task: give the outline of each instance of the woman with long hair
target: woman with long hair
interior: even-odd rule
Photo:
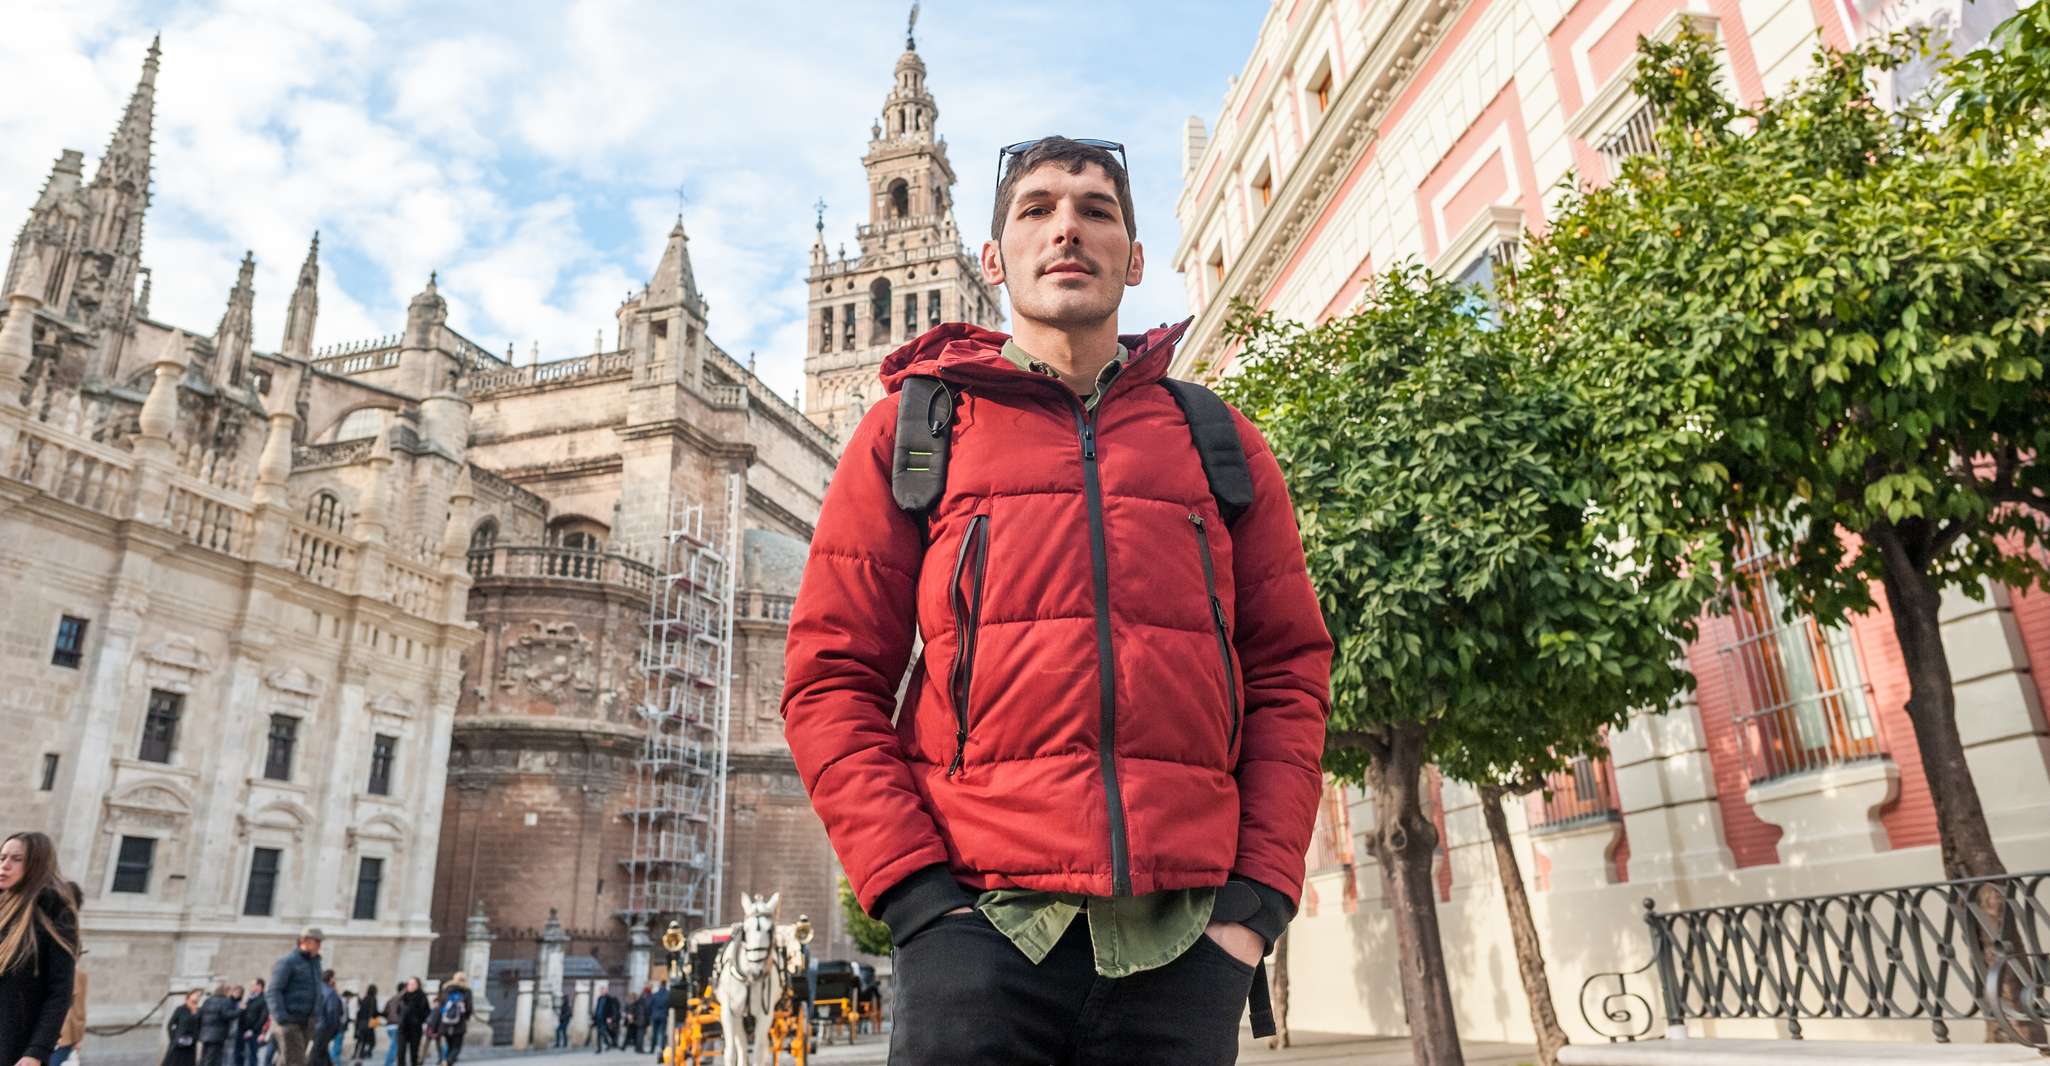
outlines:
[[[78,942],[77,910],[64,888],[52,839],[41,832],[19,832],[0,841],[0,1066],[42,1066],[50,1060],[72,1002]]]
[[[354,1021],[355,1045],[354,1059],[360,1063],[374,1053],[376,1039],[376,1029],[381,1018],[378,988],[372,983],[358,1000],[357,1012]]]
[[[201,1027],[200,1012],[205,998],[203,990],[196,988],[189,990],[180,1006],[174,1010],[166,1025],[168,1044],[161,1066],[196,1066]]]

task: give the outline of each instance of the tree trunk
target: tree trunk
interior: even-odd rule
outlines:
[[[1502,807],[1507,791],[1496,785],[1481,788],[1482,808],[1502,886],[1518,967],[1528,1002],[1542,1066],[1558,1066],[1559,1050],[1569,1042],[1558,1020],[1539,939]]]
[[[1438,834],[1421,807],[1421,780],[1428,730],[1420,724],[1390,726],[1385,758],[1377,751],[1365,774],[1375,799],[1376,830],[1370,836],[1390,892],[1399,949],[1398,969],[1412,1042],[1414,1066],[1464,1066],[1446,975],[1436,907],[1436,890],[1431,868]]]
[[[1271,988],[1271,1003],[1276,1031],[1274,1036],[1269,1038],[1269,1048],[1285,1048],[1291,1046],[1288,1018],[1289,973],[1288,964],[1289,933],[1285,928],[1275,944],[1272,961]]]
[[[1991,836],[1976,784],[1971,774],[1956,721],[1955,693],[1940,627],[1940,591],[1913,557],[1896,529],[1883,525],[1870,535],[1881,551],[1883,585],[1911,686],[1906,712],[1913,728],[1937,820],[1943,868],[1948,879],[2001,876],[2007,873]],[[1996,961],[2003,941],[2020,950],[2003,895],[1990,885],[1975,893],[1975,903],[1983,918],[1970,929],[1978,951],[1981,974]],[[1987,1041],[2006,1042],[2008,1035],[1988,1017]],[[2021,990],[2012,975],[2001,986],[2006,999],[2013,1003]]]

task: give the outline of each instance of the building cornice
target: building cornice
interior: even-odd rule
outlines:
[[[1345,83],[1330,113],[1290,170],[1274,203],[1261,215],[1215,293],[1197,315],[1168,372],[1187,376],[1200,353],[1212,352],[1233,298],[1245,298],[1257,304],[1316,219],[1321,217],[1348,171],[1378,134],[1378,126],[1433,48],[1471,0],[1415,0],[1405,3],[1374,40],[1359,68]],[[1194,224],[1187,225],[1175,261],[1182,266],[1223,197],[1221,190]]]

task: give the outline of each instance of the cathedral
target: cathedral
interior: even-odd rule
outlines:
[[[716,342],[683,218],[651,244],[648,281],[620,305],[610,349],[514,363],[463,334],[430,275],[388,336],[332,339],[318,336],[319,236],[311,235],[275,349],[252,334],[255,263],[153,263],[145,244],[159,47],[152,43],[136,88],[89,180],[82,152],[62,150],[7,257],[0,337],[0,595],[6,596],[0,726],[17,738],[0,789],[14,826],[51,832],[66,875],[83,884],[95,1023],[140,1019],[173,991],[264,974],[304,924],[325,929],[324,959],[348,988],[470,968],[500,1041],[512,1029],[511,988],[557,943],[575,976],[644,979],[650,928],[731,921],[740,892],[781,893],[783,919],[812,918],[818,958],[852,957],[836,893],[838,867],[780,736],[784,633],[820,502],[846,432],[880,393],[875,372],[889,350],[942,319],[998,324],[998,301],[960,241],[949,164],[922,58],[907,39],[862,163],[871,204],[855,257],[827,252],[823,222],[811,253],[804,409],[781,397]],[[151,269],[221,271],[226,307],[210,330],[156,319],[148,306]],[[116,1058],[157,1044],[150,1027],[95,1042]],[[689,761],[693,728],[721,733],[716,763]]]

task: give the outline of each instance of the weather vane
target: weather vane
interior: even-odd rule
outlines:
[[[676,192],[678,200],[678,217],[680,221],[687,203],[686,183],[680,183],[676,188]]]
[[[828,205],[821,196],[814,205],[816,213],[816,229],[822,232],[823,228],[823,213]]]
[[[915,0],[910,9],[909,19],[907,25],[907,50],[915,50],[915,26],[919,11],[919,3]]]

